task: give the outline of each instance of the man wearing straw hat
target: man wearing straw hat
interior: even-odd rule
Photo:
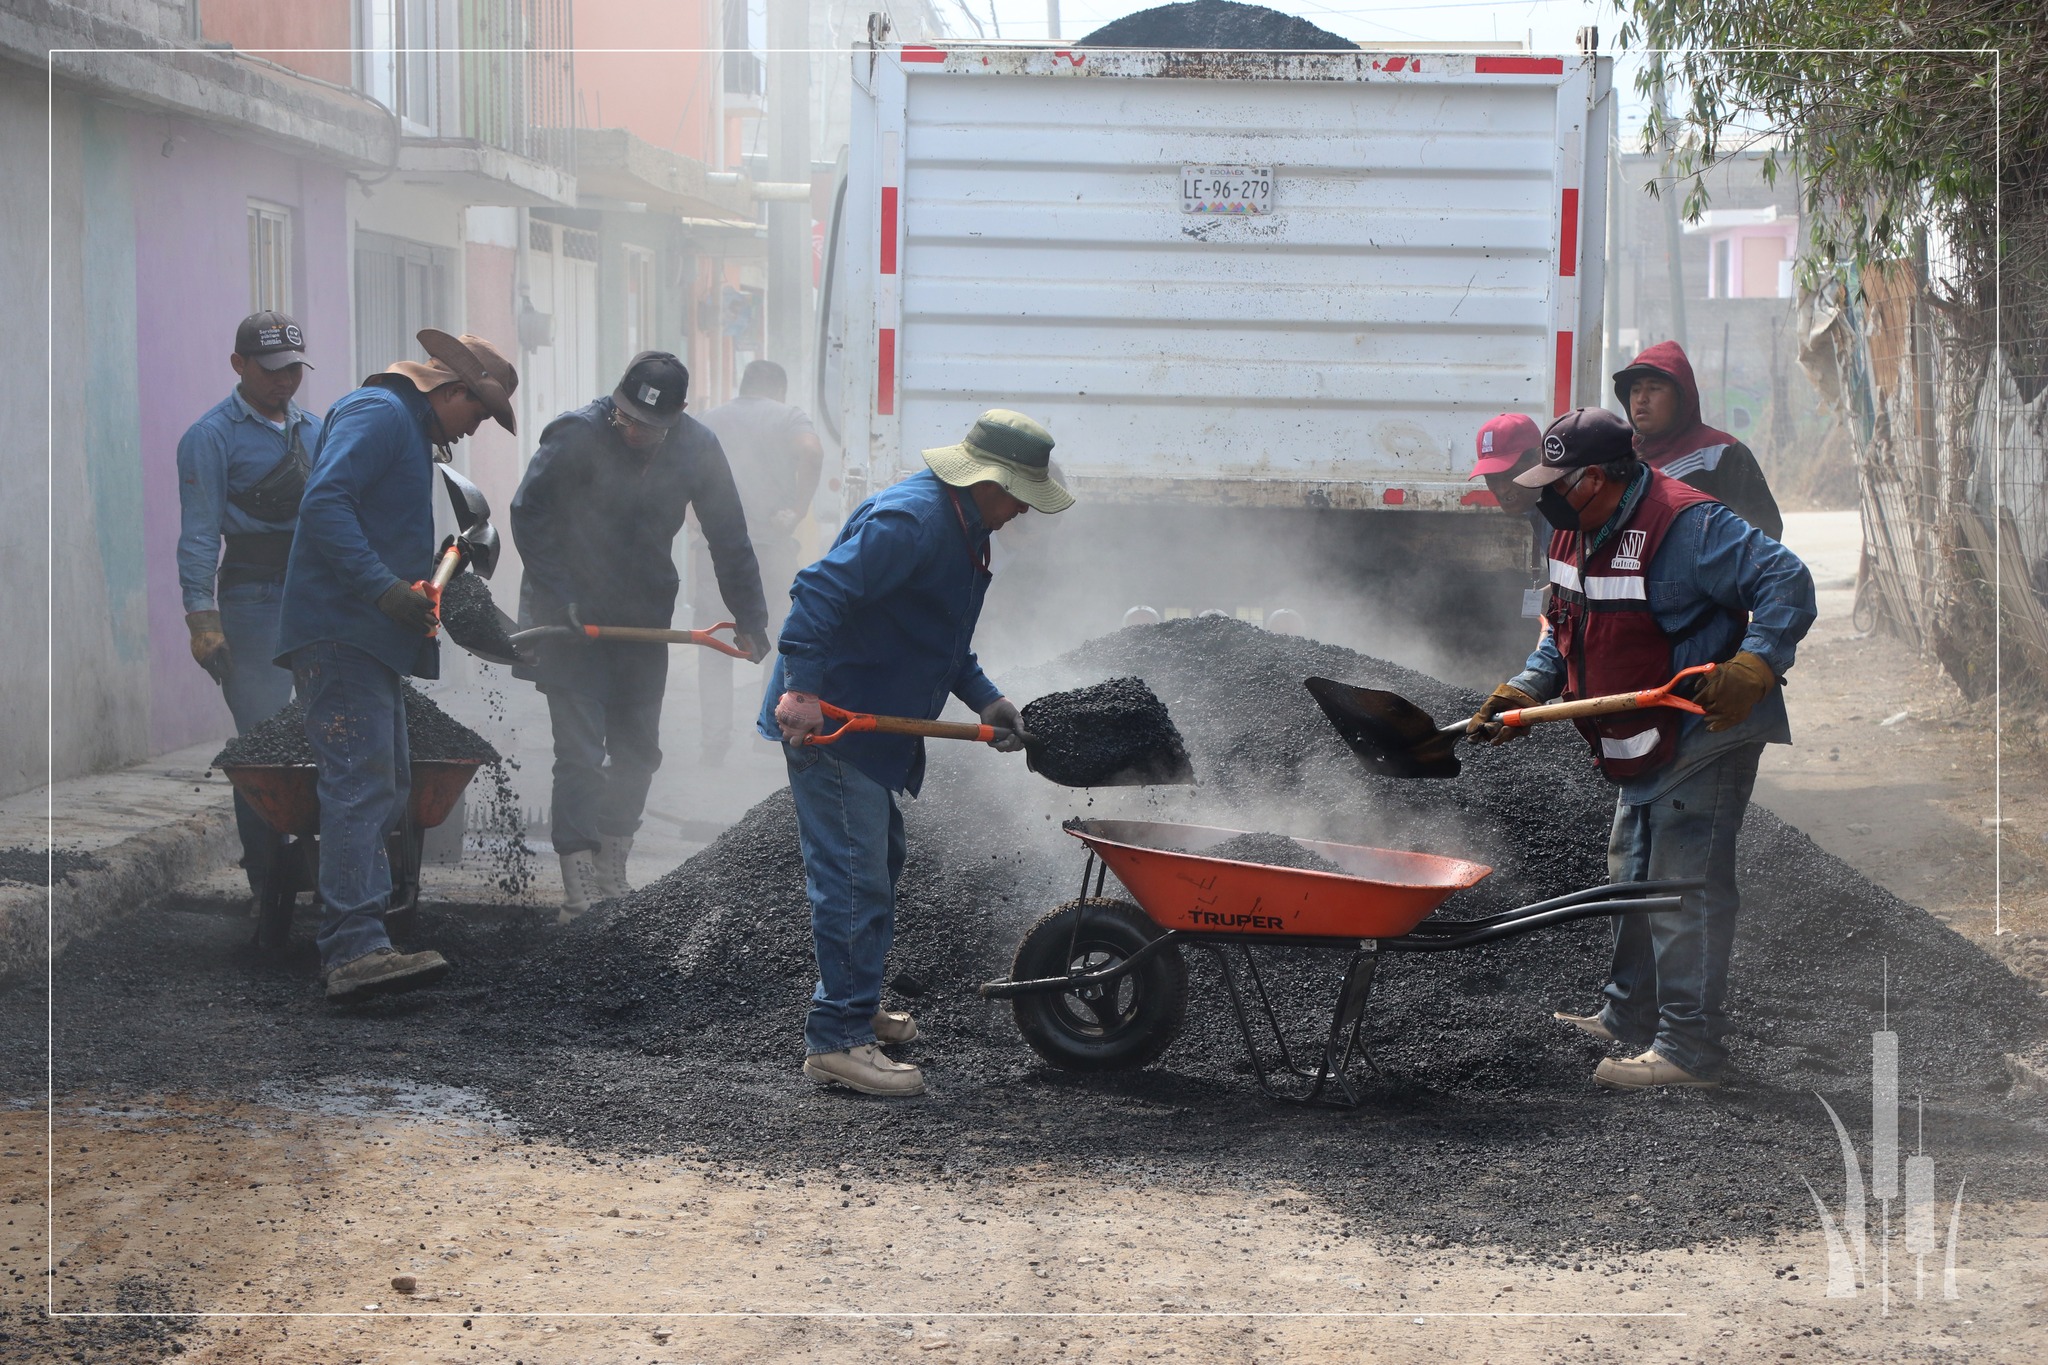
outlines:
[[[436,547],[432,507],[433,464],[453,458],[450,447],[492,417],[510,433],[517,427],[510,399],[519,382],[515,368],[488,341],[427,328],[416,334],[430,361],[398,361],[337,402],[328,414],[303,497],[283,590],[276,662],[292,669],[319,771],[321,916],[317,940],[329,1002],[345,1003],[426,985],[446,973],[448,963],[436,952],[401,953],[392,947],[383,922],[393,885],[384,836],[403,818],[409,792],[409,760],[402,677],[438,677],[435,604],[417,586],[432,573]]]
[[[1049,469],[1053,438],[1043,426],[1020,413],[996,408],[982,414],[962,443],[922,452],[928,469],[870,496],[847,520],[829,553],[797,575],[757,727],[765,738],[783,740],[799,824],[819,976],[805,1028],[805,1076],[870,1094],[909,1097],[925,1090],[920,1069],[884,1055],[880,1045],[913,1042],[919,1031],[908,1013],[882,1010],[880,997],[893,928],[895,887],[906,857],[904,827],[894,794],[918,792],[925,767],[922,739],[879,733],[851,735],[825,748],[804,743],[827,730],[820,699],[847,710],[934,720],[952,695],[979,713],[984,724],[1017,729],[1019,711],[982,672],[970,643],[990,579],[990,535],[1027,510],[1056,514],[1074,502]],[[994,747],[1021,748],[1013,738]]]

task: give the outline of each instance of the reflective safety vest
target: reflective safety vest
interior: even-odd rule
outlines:
[[[1588,559],[1581,559],[1585,533],[1554,530],[1549,547],[1551,598],[1549,618],[1567,671],[1563,700],[1646,690],[1667,683],[1672,671],[1673,641],[1657,624],[1648,600],[1646,571],[1678,513],[1691,505],[1716,500],[1655,470],[1631,518]],[[1664,765],[1672,760],[1682,713],[1670,708],[1655,707],[1573,722],[1590,745],[1597,764],[1607,778],[1617,782]]]

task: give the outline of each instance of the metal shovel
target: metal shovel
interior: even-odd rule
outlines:
[[[1395,693],[1350,685],[1314,676],[1303,682],[1347,745],[1378,774],[1398,778],[1452,778],[1462,769],[1455,751],[1458,740],[1474,732],[1469,716],[1441,727],[1421,707]],[[1501,712],[1493,719],[1513,729],[1542,723],[1617,714],[1649,707],[1665,707],[1704,715],[1700,705],[1672,691],[1685,678],[1713,673],[1717,665],[1709,663],[1686,668],[1660,687],[1643,691],[1551,703]]]

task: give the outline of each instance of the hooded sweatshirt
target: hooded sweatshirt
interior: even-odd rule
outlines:
[[[1647,348],[1614,376],[1614,391],[1626,411],[1633,381],[1647,372],[1672,380],[1679,389],[1679,413],[1673,428],[1656,438],[1635,437],[1638,456],[1660,471],[1713,497],[1774,540],[1782,537],[1783,518],[1753,452],[1731,434],[1706,425],[1701,419],[1698,389],[1689,360],[1677,342],[1664,341]]]

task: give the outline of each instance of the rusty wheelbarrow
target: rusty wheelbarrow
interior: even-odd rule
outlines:
[[[1027,931],[1017,949],[1010,977],[981,985],[981,997],[1011,1000],[1019,1032],[1038,1055],[1056,1068],[1080,1071],[1133,1070],[1152,1063],[1170,1047],[1186,1018],[1187,982],[1182,945],[1210,952],[1219,968],[1260,1089],[1275,1100],[1349,1107],[1361,1099],[1349,1072],[1356,1056],[1371,1060],[1359,1043],[1363,1014],[1382,953],[1433,953],[1478,946],[1580,919],[1675,911],[1700,880],[1604,884],[1476,920],[1434,919],[1438,905],[1489,876],[1490,867],[1456,858],[1310,840],[1294,841],[1342,870],[1329,872],[1245,863],[1204,853],[1243,831],[1181,824],[1093,819],[1069,822],[1067,832],[1088,847],[1080,897],[1051,910]],[[1350,954],[1319,1059],[1313,1067],[1296,1060],[1252,953],[1253,949],[1343,948]],[[1270,1064],[1256,1036],[1248,1001],[1255,1000],[1272,1040]],[[1130,900],[1105,895],[1106,876],[1114,872]]]
[[[297,896],[302,891],[317,891],[319,862],[319,806],[315,765],[224,765],[222,770],[234,788],[267,823],[276,837],[270,871],[259,899],[255,943],[262,948],[282,950],[288,939]],[[426,830],[443,824],[482,763],[476,759],[416,759],[412,761],[408,809],[399,828],[386,838],[394,888],[386,919],[409,914],[417,909],[422,847]]]

